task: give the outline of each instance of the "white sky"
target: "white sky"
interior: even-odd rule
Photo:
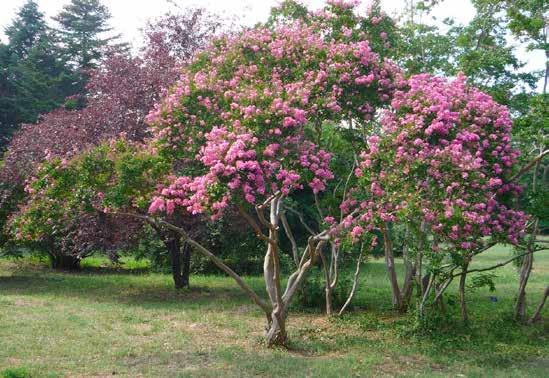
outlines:
[[[113,17],[111,23],[117,31],[123,34],[126,40],[135,43],[139,41],[139,28],[143,26],[147,19],[160,16],[174,7],[166,0],[102,0],[103,4],[108,6]],[[252,25],[257,22],[266,20],[272,7],[278,4],[279,0],[174,0],[183,7],[188,6],[201,6],[225,16],[236,16],[247,25]],[[435,12],[440,19],[450,16],[455,17],[462,22],[466,22],[473,17],[475,11],[468,0],[446,0],[443,6],[438,6]],[[0,36],[5,40],[3,33],[4,27],[10,23],[18,9],[24,4],[26,0],[0,0]],[[49,18],[57,14],[70,0],[37,0],[41,11]],[[382,0],[383,8],[392,15],[401,10],[404,4],[404,0]],[[313,8],[321,8],[324,4],[325,0],[306,0],[302,2]],[[365,0],[363,6],[369,2]]]
[[[103,4],[108,6],[112,15],[111,25],[117,33],[121,33],[125,40],[135,45],[140,43],[141,37],[139,30],[148,19],[160,16],[174,7],[166,0],[102,0]],[[201,6],[227,17],[236,16],[243,24],[252,25],[257,22],[266,20],[272,7],[278,4],[279,0],[175,0],[181,7],[192,6]],[[453,18],[459,23],[467,23],[474,15],[474,9],[469,0],[445,0],[433,10],[433,15],[440,21],[447,17]],[[24,4],[26,0],[0,0],[0,39],[5,42],[4,28],[10,23],[18,9]],[[527,63],[526,70],[541,69],[545,68],[545,57],[541,51],[527,52],[521,47],[518,56]],[[69,0],[37,0],[41,11],[49,18],[56,15]],[[382,0],[383,9],[390,15],[395,15],[401,12],[405,2],[404,0]],[[305,0],[301,1],[313,8],[319,8],[323,6],[325,0]],[[363,8],[369,0],[363,0]]]

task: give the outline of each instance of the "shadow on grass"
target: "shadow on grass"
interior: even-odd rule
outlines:
[[[5,296],[19,296],[23,295],[36,297],[59,296],[73,298],[98,303],[111,303],[135,306],[165,308],[182,308],[203,306],[212,307],[218,306],[229,307],[235,307],[250,303],[248,299],[236,285],[219,277],[191,276],[191,288],[176,289],[170,275],[141,272],[130,272],[112,269],[97,274],[95,268],[74,272],[61,272],[44,269],[25,269],[12,271],[10,276],[0,276],[0,293]],[[257,280],[252,279],[248,282],[255,291],[261,294],[263,289]]]
[[[299,358],[315,359],[327,357],[339,359],[333,366],[347,367],[346,354],[350,352],[367,355],[391,356],[394,361],[407,363],[406,357],[423,359],[438,366],[469,365],[497,370],[524,365],[536,370],[547,366],[549,362],[542,352],[547,350],[547,332],[543,325],[531,327],[520,326],[510,319],[513,297],[509,296],[495,304],[486,299],[484,292],[474,293],[469,297],[471,321],[468,327],[458,320],[457,308],[448,307],[452,317],[442,326],[434,327],[428,332],[420,333],[414,330],[414,315],[400,315],[388,309],[390,302],[390,288],[378,282],[384,277],[384,271],[374,266],[364,278],[366,291],[357,296],[357,309],[340,318],[324,321],[320,310],[306,313],[296,308],[289,320],[291,346],[289,350],[276,352],[284,354],[284,364],[299,365]],[[245,309],[248,315],[261,317],[261,313],[229,278],[218,276],[191,276],[191,289],[175,290],[170,275],[145,272],[132,272],[101,269],[98,275],[95,267],[76,273],[61,273],[42,267],[12,269],[11,264],[8,270],[0,268],[0,294],[4,297],[28,296],[62,304],[73,298],[93,303],[102,303],[168,310],[198,309],[202,311],[217,311],[230,318],[232,311]],[[264,372],[262,363],[271,358],[268,354],[252,357],[226,354],[228,360],[251,365],[249,369],[260,374]],[[263,295],[264,290],[260,276],[245,279],[257,293]],[[426,362],[418,364],[418,368],[437,370]],[[295,321],[292,316],[302,318]]]
[[[105,275],[114,275],[112,274],[121,275],[140,275],[152,273],[156,273],[149,267],[131,268],[121,267],[123,266],[110,265],[112,266],[83,266],[80,270],[74,271],[69,272],[75,274],[82,274]],[[64,272],[63,270],[59,272]]]
[[[384,336],[375,345],[392,345],[391,349],[398,355],[415,354],[419,353],[438,365],[445,366],[452,364],[466,364],[480,368],[501,369],[524,366],[535,369],[549,365],[549,358],[540,355],[540,351],[547,348],[547,330],[543,324],[525,326],[514,321],[511,315],[511,307],[495,310],[488,305],[478,304],[478,298],[471,298],[471,302],[477,300],[477,306],[470,313],[470,321],[466,324],[459,319],[459,307],[448,308],[449,312],[445,318],[421,328],[413,313],[402,316],[387,317],[387,314],[369,312],[351,313],[337,320],[341,327],[355,326],[356,331],[373,332]],[[344,335],[337,343],[349,343]]]

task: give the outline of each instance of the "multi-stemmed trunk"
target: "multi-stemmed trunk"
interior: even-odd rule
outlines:
[[[382,226],[381,230],[383,238],[385,261],[392,292],[392,299],[393,307],[401,312],[405,312],[407,310],[409,302],[411,298],[413,286],[413,281],[415,274],[415,265],[411,263],[407,255],[404,256],[405,260],[406,273],[404,279],[402,291],[399,286],[397,273],[395,265],[392,240],[389,234],[389,230],[388,226],[385,222]]]
[[[123,213],[147,221],[157,230],[165,229],[178,235],[180,243],[187,243],[189,247],[208,258],[219,268],[231,277],[253,302],[264,312],[267,323],[265,338],[267,346],[286,345],[287,341],[286,321],[290,304],[297,290],[305,278],[308,271],[314,263],[329,239],[328,229],[310,236],[297,265],[297,269],[289,276],[284,293],[281,289],[280,260],[279,256],[280,250],[278,245],[279,235],[279,222],[281,218],[281,212],[283,197],[280,193],[270,197],[262,206],[256,206],[256,211],[260,224],[250,215],[243,208],[239,208],[240,213],[252,227],[259,238],[267,242],[267,250],[264,261],[264,276],[268,298],[268,302],[262,298],[235,272],[220,259],[198,242],[191,238],[186,230],[169,222],[143,215]],[[268,206],[270,210],[268,220],[264,214],[264,209]],[[266,235],[261,225],[269,230]]]
[[[297,265],[297,269],[289,277],[284,293],[282,293],[280,268],[279,225],[281,221],[283,200],[282,195],[276,195],[263,205],[269,207],[269,218],[264,217],[262,205],[256,209],[259,220],[268,230],[268,234],[260,237],[267,241],[267,250],[264,262],[264,277],[271,310],[266,314],[268,323],[265,337],[268,346],[286,345],[287,340],[286,321],[291,301],[311,266],[322,253],[323,248],[328,239],[326,231],[310,236],[306,247]],[[259,227],[256,223],[252,225],[255,230],[261,232]],[[248,215],[246,220],[254,222]]]
[[[285,323],[284,306],[282,298],[280,279],[280,263],[278,243],[278,233],[280,217],[281,204],[281,197],[275,196],[270,203],[270,209],[268,221],[260,215],[260,221],[267,225],[268,229],[268,245],[266,254],[264,260],[264,277],[266,286],[266,290],[272,306],[271,323],[267,332],[266,337],[268,345],[285,345],[287,336],[286,334]]]

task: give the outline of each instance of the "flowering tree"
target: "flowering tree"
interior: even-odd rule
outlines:
[[[415,241],[416,261],[407,268],[417,271],[418,283],[422,292],[426,299],[433,287],[439,285],[438,297],[455,277],[459,276],[463,319],[466,319],[465,302],[465,280],[471,258],[498,242],[517,244],[524,233],[528,218],[523,212],[513,209],[520,187],[509,181],[519,152],[511,146],[511,121],[507,109],[493,101],[491,97],[467,85],[462,74],[452,81],[424,74],[410,77],[406,89],[396,91],[392,100],[392,109],[382,114],[379,134],[367,137],[367,147],[360,156],[360,164],[354,173],[358,178],[358,185],[345,204],[348,224],[354,237],[376,229],[382,233],[395,307],[406,306],[404,292],[400,291],[394,268],[390,232],[391,225],[399,222],[405,224],[412,233],[408,239]],[[428,256],[431,261],[431,278],[424,288],[421,278],[422,255],[428,250],[433,251]],[[442,258],[449,258],[450,264],[441,265]],[[410,272],[404,285],[408,285],[413,276]]]
[[[120,209],[129,208],[145,208],[150,198],[149,193],[154,190],[154,184],[169,171],[169,163],[159,157],[153,157],[141,144],[133,144],[124,140],[118,140],[98,147],[69,160],[52,157],[43,163],[26,187],[28,197],[23,207],[10,218],[9,227],[16,240],[36,244],[48,253],[54,267],[76,268],[80,260],[97,249],[116,249],[123,248],[135,239],[142,225],[141,222],[132,217],[110,214],[106,206],[115,206]]]
[[[310,236],[302,254],[298,259],[297,270],[290,275],[285,291],[281,287],[279,231],[283,211],[294,192],[309,190],[316,194],[323,192],[334,174],[330,169],[331,153],[319,146],[325,121],[339,124],[352,118],[363,124],[372,118],[377,108],[388,103],[396,81],[400,80],[400,71],[391,63],[380,58],[361,34],[353,35],[352,24],[342,33],[340,19],[353,15],[352,6],[341,2],[333,2],[307,25],[298,21],[276,25],[272,28],[259,27],[248,30],[237,36],[218,39],[183,70],[181,77],[166,97],[149,116],[159,153],[175,156],[184,168],[179,176],[159,192],[148,210],[153,214],[171,214],[180,207],[191,214],[208,214],[213,219],[219,219],[231,204],[235,204],[256,233],[267,245],[264,264],[264,275],[268,298],[267,303],[255,293],[228,267],[220,264],[265,312],[268,321],[267,344],[272,345],[286,343],[285,321],[291,299],[306,273],[329,240],[328,227]],[[194,244],[198,250],[214,259],[213,255],[202,247]],[[165,227],[177,229],[163,221]]]
[[[40,238],[52,230],[65,214],[88,207],[111,214],[122,214],[147,222],[160,232],[170,232],[205,256],[234,279],[266,316],[268,345],[283,345],[287,342],[286,323],[291,300],[311,267],[320,261],[326,274],[326,300],[337,279],[337,261],[340,247],[350,243],[361,243],[366,249],[375,247],[381,235],[395,306],[403,311],[408,306],[415,278],[420,296],[420,313],[430,296],[437,301],[454,278],[460,277],[462,313],[466,319],[465,284],[471,259],[497,242],[520,243],[528,218],[514,207],[520,189],[510,178],[518,153],[511,146],[511,123],[507,109],[495,103],[488,95],[466,85],[463,75],[452,81],[427,75],[416,75],[405,81],[400,70],[378,50],[390,47],[390,35],[378,27],[389,20],[373,8],[366,17],[357,16],[351,3],[333,0],[322,10],[312,13],[288,1],[267,26],[259,26],[237,34],[214,39],[210,46],[181,68],[179,78],[147,116],[152,138],[145,146],[115,142],[68,161],[56,160],[50,171],[47,165],[30,185],[32,201],[13,222],[13,231],[23,237]],[[253,291],[239,275],[193,237],[183,225],[177,223],[182,216],[208,217],[216,221],[235,208],[266,247],[263,267],[267,300]],[[407,272],[402,289],[398,283],[393,256],[395,229],[400,225],[406,229],[405,257]],[[284,289],[280,266],[282,230],[291,244],[296,270],[290,274]],[[318,217],[315,227],[308,226],[293,205],[305,194],[313,198]],[[285,213],[296,214],[309,236],[303,246],[296,243],[295,230]],[[352,160],[350,167],[338,164],[343,160]],[[331,262],[324,251],[330,245]],[[51,221],[48,214],[59,214]]]
[[[23,125],[15,134],[9,146],[0,170],[2,222],[17,209],[17,204],[22,200],[24,182],[42,161],[56,157],[67,160],[83,151],[122,134],[126,140],[141,142],[150,134],[144,119],[163,91],[178,78],[177,68],[192,56],[200,46],[204,46],[220,26],[220,22],[201,9],[191,9],[181,14],[169,14],[149,24],[145,31],[145,46],[140,56],[133,57],[113,50],[91,74],[87,87],[86,106],[81,109],[60,108],[43,116],[39,123]],[[66,214],[58,220],[65,222],[65,227],[58,226],[57,238],[64,229],[63,240],[71,240],[73,245],[70,250],[81,250],[68,256],[68,267],[76,266],[79,259],[70,260],[71,256],[84,256],[91,251],[89,246],[104,246],[114,249],[119,243],[109,245],[108,241],[124,235],[132,235],[140,223],[121,218],[116,227],[98,227],[104,223],[99,215],[92,216],[80,213]],[[48,244],[58,246],[60,239]],[[114,217],[110,217],[110,222],[118,222]],[[172,28],[176,23],[178,28]]]

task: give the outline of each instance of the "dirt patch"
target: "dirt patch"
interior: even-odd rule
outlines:
[[[46,302],[42,301],[36,300],[35,299],[31,300],[24,298],[19,297],[14,299],[13,304],[14,306],[21,307],[33,307],[44,306]]]
[[[383,362],[376,365],[373,370],[377,372],[373,375],[388,377],[398,376],[415,371],[422,370],[428,367],[439,372],[443,372],[445,368],[440,365],[436,365],[430,364],[424,356],[415,354],[417,355],[407,355],[385,356]]]

